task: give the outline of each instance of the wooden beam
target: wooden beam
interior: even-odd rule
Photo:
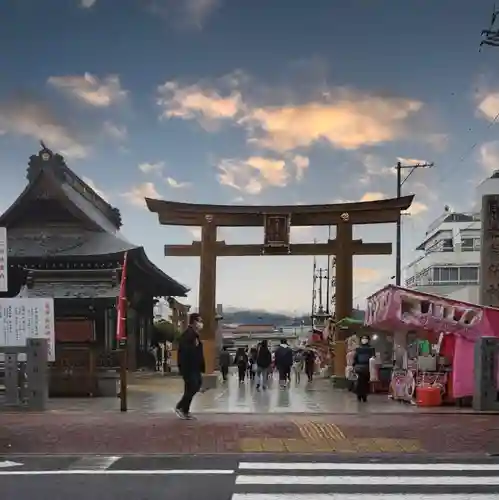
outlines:
[[[400,213],[400,209],[384,209],[380,210],[361,210],[348,212],[350,224],[375,224],[392,223],[397,222]],[[342,213],[338,212],[332,212],[328,213],[302,213],[292,214],[291,221],[292,226],[327,226],[340,224],[345,221],[341,218]],[[252,214],[218,214],[214,216],[214,220],[217,226],[222,227],[264,227],[264,214],[256,212]],[[160,224],[165,225],[202,226],[205,218],[205,214],[188,213],[182,214],[165,212],[157,214]]]
[[[335,255],[337,252],[337,244],[335,240],[329,240],[329,243],[307,244],[290,244],[290,253],[285,255],[303,256],[324,255]],[[216,251],[217,257],[240,256],[262,256],[263,245],[254,244],[242,245],[226,245],[224,241],[218,241]],[[352,250],[354,255],[390,255],[392,252],[392,243],[363,243],[362,240],[352,240]],[[195,241],[190,245],[165,245],[165,256],[200,257],[201,253],[201,242]],[[280,255],[284,254],[273,254],[269,253],[264,256]]]

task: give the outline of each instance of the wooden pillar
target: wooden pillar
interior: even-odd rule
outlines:
[[[338,321],[346,317],[351,316],[353,307],[353,254],[352,250],[353,228],[351,223],[347,222],[342,222],[337,225],[337,232],[336,277],[336,320]]]
[[[206,215],[201,234],[200,276],[199,285],[199,312],[203,320],[204,325],[201,335],[203,341],[206,364],[206,373],[211,374],[215,370],[216,362],[216,288],[216,273],[217,227],[212,215]]]
[[[344,214],[344,220],[337,225],[337,233],[336,237],[337,241],[336,268],[336,321],[351,316],[353,307],[353,254],[352,250],[353,230],[352,224],[349,221],[348,214]],[[340,329],[336,334],[336,340],[334,350],[334,377],[338,382],[345,379],[346,355],[345,335],[341,335],[342,331]],[[341,382],[337,384],[341,387]]]

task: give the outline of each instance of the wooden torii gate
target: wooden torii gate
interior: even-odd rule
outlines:
[[[216,268],[217,257],[272,255],[336,255],[336,316],[338,320],[351,315],[353,307],[353,255],[388,255],[392,253],[392,243],[364,243],[361,239],[353,240],[353,225],[358,224],[380,224],[397,222],[401,212],[410,208],[414,195],[369,202],[347,203],[343,204],[274,206],[210,205],[182,203],[146,198],[147,208],[157,214],[161,225],[201,226],[201,241],[195,241],[190,245],[165,245],[165,256],[200,257],[199,310],[204,322],[202,337],[204,343],[208,374],[213,373],[216,363]],[[264,244],[229,245],[222,241],[217,241],[217,227],[264,227]],[[290,242],[290,226],[328,226],[337,225],[336,238],[325,243],[295,244]],[[343,378],[345,365],[344,346],[335,348],[335,375]]]

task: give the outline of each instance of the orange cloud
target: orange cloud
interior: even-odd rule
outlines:
[[[290,179],[290,172],[293,168],[296,169],[296,178],[299,180],[303,174],[303,170],[307,168],[309,161],[307,157],[297,155],[288,161],[260,156],[256,156],[250,157],[244,160],[232,159],[225,159],[220,162],[218,166],[219,171],[218,180],[222,184],[250,194],[259,194],[264,188],[269,186],[278,187],[285,187]]]
[[[320,141],[325,141],[334,147],[341,149],[354,150],[365,146],[374,145],[394,140],[404,135],[406,120],[421,109],[423,105],[420,101],[412,99],[379,96],[360,92],[346,88],[332,88],[319,99],[298,104],[272,105],[255,105],[250,103],[242,89],[241,78],[233,77],[225,79],[225,83],[230,82],[225,93],[212,86],[201,84],[183,86],[176,82],[167,82],[158,88],[159,95],[157,102],[161,109],[161,117],[166,118],[197,119],[203,126],[213,126],[213,122],[230,121],[246,129],[248,143],[283,153],[310,146]]]
[[[128,92],[122,88],[119,75],[109,75],[101,79],[89,73],[85,73],[81,75],[53,76],[48,79],[47,83],[52,86],[67,93],[73,97],[91,106],[98,107],[107,107],[122,101],[127,98]]]
[[[283,152],[302,147],[308,147],[319,141],[323,140],[340,149],[352,150],[393,140],[401,136],[403,123],[411,114],[418,111],[422,106],[422,102],[396,98],[387,98],[358,94],[352,91],[339,93],[344,94],[344,98],[326,103],[312,102],[296,106],[257,108],[250,111],[240,122],[249,125],[252,132],[249,141],[270,149]]]

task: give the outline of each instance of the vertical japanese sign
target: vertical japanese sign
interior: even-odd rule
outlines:
[[[8,267],[7,263],[8,257],[7,232],[7,229],[3,227],[0,227],[0,292],[8,292]]]
[[[43,338],[48,340],[48,361],[55,361],[55,334],[54,301],[52,298],[12,298],[10,299],[0,299],[0,346],[19,347],[26,345],[27,338]]]
[[[487,195],[482,197],[482,209],[481,216],[482,224],[480,266],[480,304],[486,306],[499,307],[499,195]]]

